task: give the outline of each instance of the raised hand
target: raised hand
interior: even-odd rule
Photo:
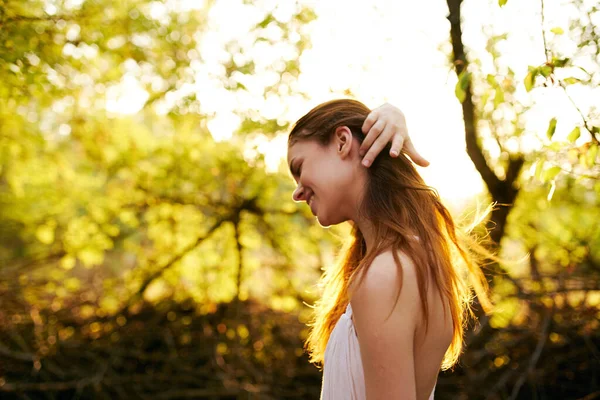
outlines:
[[[381,106],[372,110],[365,120],[362,129],[366,136],[359,150],[361,156],[364,156],[362,162],[365,167],[369,167],[380,152],[391,140],[391,145],[390,156],[396,157],[403,151],[418,165],[424,167],[428,166],[429,162],[417,152],[409,136],[406,125],[405,117],[401,110],[388,103],[386,103]]]

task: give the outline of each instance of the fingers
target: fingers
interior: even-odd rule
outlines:
[[[368,115],[363,124],[362,128],[362,132],[366,135],[378,119],[378,115],[377,110],[372,110]]]
[[[430,163],[423,157],[417,152],[412,142],[408,136],[404,143],[405,152],[412,160],[414,162],[418,165],[422,167],[427,167]]]
[[[394,157],[394,158],[399,156],[401,150],[402,150],[404,142],[404,138],[401,134],[397,133],[396,133],[392,139],[392,142],[390,152],[390,156]]]
[[[390,124],[388,124],[383,131],[375,141],[369,148],[368,152],[364,157],[362,163],[366,168],[372,165],[374,159],[378,156],[381,151],[388,143],[391,137],[394,133],[394,127]]]
[[[416,151],[408,134],[404,115],[399,109],[388,103],[387,103],[370,112],[363,124],[362,131],[366,135],[364,140],[359,149],[359,153],[363,157],[363,165],[369,167],[387,143],[391,142],[390,157],[398,157],[402,150],[418,165],[424,167],[428,166],[429,162]]]
[[[384,121],[378,120],[371,127],[361,145],[359,149],[359,154],[363,155],[369,150],[374,142],[377,138],[384,130],[386,125]]]

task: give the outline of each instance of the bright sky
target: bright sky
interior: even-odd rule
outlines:
[[[418,150],[431,162],[431,166],[420,170],[427,182],[439,190],[442,196],[455,205],[468,200],[483,189],[482,181],[465,151],[461,107],[454,94],[456,77],[447,64],[449,26],[445,0],[400,1],[396,0],[380,0],[376,2],[345,0],[309,1],[319,18],[308,27],[313,47],[301,57],[301,76],[297,82],[290,82],[287,94],[262,99],[262,88],[278,78],[267,70],[283,54],[286,59],[293,59],[296,54],[284,45],[274,49],[260,43],[255,44],[244,33],[263,18],[258,8],[277,9],[276,18],[282,21],[290,18],[295,1],[258,0],[251,5],[244,5],[242,0],[218,0],[210,11],[208,33],[204,35],[199,51],[207,63],[195,66],[198,85],[187,89],[196,92],[205,112],[215,116],[208,126],[216,140],[228,140],[239,126],[240,120],[234,113],[240,109],[257,109],[268,118],[277,118],[293,122],[320,102],[339,97],[344,89],[350,89],[357,99],[374,108],[387,101],[401,108],[406,115],[409,131]],[[493,27],[495,33],[511,32],[501,49],[505,61],[521,80],[527,72],[527,65],[539,65],[545,61],[540,28],[540,2],[512,0],[501,10],[495,0],[465,0],[463,8],[464,43],[477,54],[484,54],[486,35],[482,35],[482,25]],[[539,147],[538,133],[544,134],[550,117],[559,115],[556,137],[563,137],[580,121],[577,113],[561,90],[548,88],[526,93],[521,86],[518,96],[535,101],[526,128],[534,134],[522,143],[529,148]],[[219,75],[220,64],[227,56],[222,45],[233,38],[257,60],[256,80],[246,82],[249,92],[243,96],[236,96],[220,87],[212,77]],[[567,28],[570,13],[562,1],[552,0],[545,3],[545,27],[547,31],[556,26]],[[286,157],[286,136],[259,145],[259,151],[264,152],[270,169],[274,170]],[[592,95],[572,86],[571,93],[584,113],[592,104]],[[124,82],[130,94],[135,92],[135,83],[130,80]],[[121,100],[121,105],[112,104],[118,109],[135,102]],[[489,68],[490,60],[483,58],[483,69]],[[276,38],[282,33],[273,28],[272,36]],[[308,101],[299,95],[300,91],[309,95]],[[569,39],[564,37],[565,48],[568,52]],[[548,32],[548,38],[554,40],[554,35]]]

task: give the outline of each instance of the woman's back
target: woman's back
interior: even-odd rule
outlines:
[[[442,302],[439,295],[438,289],[430,281],[428,295],[429,326],[426,334],[424,323],[418,325],[415,337],[414,349],[415,359],[415,374],[417,387],[418,399],[426,399],[423,394],[428,392],[433,385],[435,385],[442,361],[446,352],[453,338],[453,324],[449,305]],[[444,306],[447,310],[444,316]]]
[[[366,399],[363,367],[361,358],[359,340],[353,321],[352,305],[348,304],[345,312],[340,318],[330,336],[325,353],[323,381],[321,399],[344,399],[361,400]],[[414,344],[414,363],[417,399],[422,400],[433,399],[438,374],[443,357],[452,339],[453,331],[452,320],[448,308],[444,318],[444,306],[434,285],[429,284],[428,296],[429,326],[426,334],[423,323],[418,325],[415,333]]]

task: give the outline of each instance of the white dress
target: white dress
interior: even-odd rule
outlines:
[[[363,367],[360,353],[360,349],[352,318],[352,312],[351,305],[348,304],[346,311],[340,318],[332,331],[325,350],[323,377],[321,392],[321,400],[365,400],[366,398]],[[434,396],[435,386],[428,399],[433,400]]]

